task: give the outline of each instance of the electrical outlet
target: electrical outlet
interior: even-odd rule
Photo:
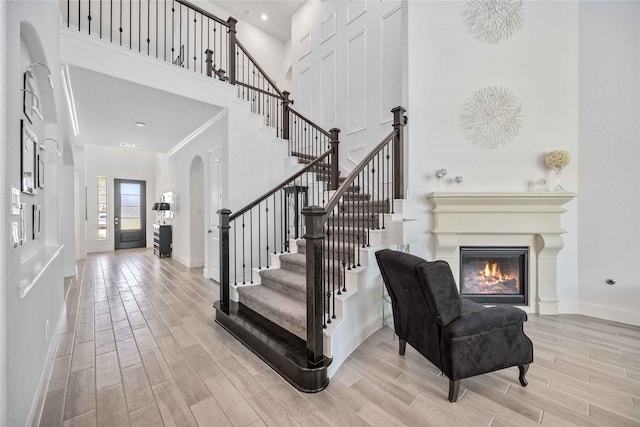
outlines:
[[[48,343],[49,337],[49,320],[46,320],[45,325],[45,341],[47,341]]]

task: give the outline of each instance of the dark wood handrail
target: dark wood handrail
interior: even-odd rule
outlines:
[[[247,212],[254,207],[277,191],[307,172],[331,154],[332,150],[330,149],[310,163],[305,167],[276,186],[271,190],[267,192],[263,195],[243,208],[231,215],[229,219],[232,221],[243,214]]]
[[[277,92],[281,99],[284,99],[284,94],[273,81],[259,64],[247,50],[238,39],[236,43],[254,65],[264,77],[267,81]]]
[[[289,111],[300,118],[305,121],[316,129],[320,131],[322,134],[328,137],[332,137],[330,132],[325,130],[320,126],[315,123],[297,111],[291,107],[289,107]]]
[[[391,133],[386,136],[383,140],[374,147],[371,151],[351,172],[334,193],[325,206],[325,214],[323,215],[322,222],[324,223],[327,221],[328,217],[338,203],[341,197],[346,193],[347,189],[353,182],[360,173],[369,163],[396,135],[397,131],[394,129]]]
[[[228,27],[229,26],[228,22],[221,19],[211,13],[192,4],[184,0],[174,0],[177,2],[213,20],[214,20],[219,23]]]
[[[251,90],[265,94],[279,99],[282,100],[283,98],[279,96],[279,94],[267,91],[245,83],[238,81],[236,81],[236,85],[245,87]]]

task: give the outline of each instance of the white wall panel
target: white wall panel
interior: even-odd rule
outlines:
[[[402,50],[397,42],[401,40],[402,20],[401,8],[399,6],[381,18],[381,64],[380,69],[382,74],[381,78],[382,87],[381,122],[391,121],[392,117],[391,109],[402,104]]]
[[[322,21],[321,26],[321,43],[323,43],[331,37],[336,34],[336,15],[335,11],[330,14]]]
[[[366,115],[367,109],[367,78],[366,55],[366,29],[365,28],[348,39],[347,58],[348,65],[347,70],[347,132],[351,133],[366,129],[367,125]]]
[[[312,49],[312,45],[311,32],[308,32],[300,38],[298,48],[299,55],[299,59],[301,59],[311,53]]]
[[[367,9],[367,0],[351,0],[348,2],[347,13],[347,22],[348,24],[352,22],[359,17],[365,13]]]
[[[309,117],[312,112],[312,78],[311,67],[309,66],[300,71],[298,81],[299,82],[298,89],[298,97],[295,101],[294,108],[305,116]]]
[[[335,50],[332,50],[322,57],[321,70],[322,77],[321,98],[322,105],[321,110],[321,123],[324,128],[327,129],[337,126],[336,84],[336,59]]]

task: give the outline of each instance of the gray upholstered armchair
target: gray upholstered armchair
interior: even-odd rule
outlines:
[[[460,298],[454,279],[448,264],[443,261],[428,262],[416,256],[386,249],[377,252],[376,257],[386,287],[391,298],[395,331],[399,339],[399,354],[404,355],[407,342],[441,370],[450,380],[448,401],[456,402],[461,379],[518,365],[520,384],[527,386],[525,377],[529,364],[533,362],[533,344],[523,331],[523,323],[527,318],[526,313],[518,308],[507,306],[486,307]]]

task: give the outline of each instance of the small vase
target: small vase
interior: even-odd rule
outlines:
[[[551,191],[556,192],[563,192],[567,191],[562,186],[560,181],[561,175],[562,169],[563,171],[564,166],[558,166],[553,168],[555,175],[556,184],[553,190]]]

